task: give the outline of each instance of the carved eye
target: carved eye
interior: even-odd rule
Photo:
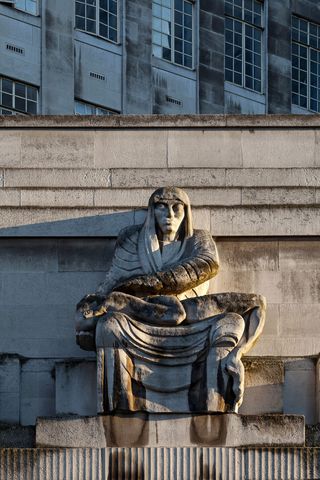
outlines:
[[[179,213],[183,211],[183,205],[180,203],[175,204],[173,205],[173,209],[175,213]]]
[[[166,208],[166,205],[163,203],[157,203],[156,206],[157,209],[162,209]]]

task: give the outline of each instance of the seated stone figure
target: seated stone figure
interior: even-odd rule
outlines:
[[[155,191],[150,198],[145,224],[126,227],[118,237],[111,267],[96,293],[86,296],[77,306],[77,341],[82,348],[97,349],[98,371],[98,412],[103,413],[115,411],[180,412],[237,412],[242,401],[244,384],[244,369],[240,357],[248,351],[262,331],[265,314],[265,299],[256,294],[232,293],[207,294],[209,280],[218,273],[218,257],[216,247],[208,231],[193,229],[190,202],[186,192],[177,188],[163,188]]]

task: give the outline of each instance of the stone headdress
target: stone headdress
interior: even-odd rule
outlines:
[[[178,263],[184,253],[187,239],[193,235],[192,219],[190,201],[188,195],[181,189],[174,187],[165,187],[156,190],[151,196],[149,200],[147,216],[140,233],[139,238],[139,244],[138,248],[140,261],[144,272],[148,274],[157,272],[163,269],[163,267]],[[185,216],[179,229],[177,241],[172,243],[169,254],[164,259],[160,249],[158,236],[156,232],[155,207],[156,203],[166,203],[171,201],[179,202],[184,205]]]

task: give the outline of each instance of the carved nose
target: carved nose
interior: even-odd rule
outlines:
[[[170,218],[173,218],[174,214],[173,210],[171,206],[168,206],[167,216]]]

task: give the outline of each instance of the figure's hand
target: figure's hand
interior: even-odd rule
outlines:
[[[97,294],[88,294],[80,300],[80,301],[77,305],[77,310],[79,310],[83,312],[87,310],[94,309],[101,305],[105,298]]]
[[[87,332],[95,329],[97,321],[97,318],[106,313],[106,308],[104,304],[104,298],[96,294],[87,295],[78,303],[76,313],[76,329],[78,332],[85,331]]]

